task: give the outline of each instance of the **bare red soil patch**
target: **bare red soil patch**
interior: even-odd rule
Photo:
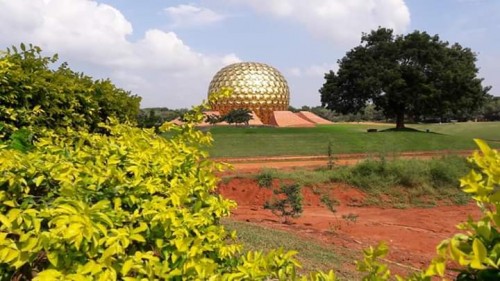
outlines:
[[[331,195],[340,202],[336,208],[337,212],[333,213],[321,203],[320,196],[316,194],[309,188],[303,188],[304,204],[304,211],[301,217],[293,220],[293,224],[283,224],[279,218],[263,208],[264,202],[272,197],[272,190],[259,187],[254,179],[246,178],[234,178],[219,184],[219,192],[225,197],[234,200],[238,203],[237,209],[233,210],[231,218],[237,220],[257,223],[265,227],[271,227],[297,233],[305,237],[327,243],[339,245],[351,249],[361,249],[371,245],[375,245],[380,241],[386,241],[390,247],[390,252],[387,261],[394,266],[395,272],[405,272],[412,268],[424,268],[435,255],[435,248],[439,242],[457,233],[456,224],[466,221],[468,214],[478,217],[480,213],[477,207],[473,204],[462,206],[440,206],[432,208],[417,208],[399,209],[372,207],[361,207],[363,202],[367,195],[355,188],[342,184],[330,184]]]

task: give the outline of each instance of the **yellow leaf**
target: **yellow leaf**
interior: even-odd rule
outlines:
[[[439,276],[443,276],[444,275],[446,266],[444,261],[440,261],[442,262],[437,262],[435,265],[436,271]]]
[[[3,257],[3,262],[8,263],[12,261],[18,257],[19,255],[19,251],[11,249],[8,249],[8,252],[4,259]]]
[[[3,204],[10,207],[17,207],[17,203],[11,200],[7,201],[4,201]]]
[[[132,233],[140,233],[148,229],[147,223],[146,225],[144,222],[141,222],[139,226],[139,227],[133,229]]]
[[[36,246],[38,242],[38,239],[34,238],[29,238],[26,243],[25,242],[21,249],[23,251],[29,251],[33,250]]]
[[[130,239],[133,240],[140,242],[146,242],[146,241],[142,235],[138,234],[134,234],[130,236]]]
[[[487,250],[484,245],[480,240],[476,238],[473,242],[473,249],[474,257],[471,263],[471,267],[475,269],[483,269],[486,267],[481,263],[486,259],[487,251]]]
[[[10,229],[12,226],[11,222],[10,221],[7,217],[2,214],[0,214],[0,222],[8,228],[6,229]]]
[[[45,176],[43,175],[38,176],[37,178],[35,178],[34,182],[36,187],[39,187],[41,183],[42,183],[45,178]]]
[[[480,139],[474,139],[474,140],[484,155],[487,155],[491,153],[491,149],[488,145],[487,143]]]
[[[62,273],[56,270],[52,269],[47,269],[37,274],[37,276],[32,280],[37,281],[53,281],[58,280],[63,276]]]
[[[131,259],[128,260],[124,262],[126,263],[123,264],[121,272],[123,276],[127,275],[130,270],[134,264],[133,260]]]
[[[58,265],[59,256],[57,252],[48,252],[47,256],[49,260],[49,261],[53,266],[57,267]]]
[[[11,209],[8,213],[7,215],[10,221],[11,222],[15,221],[19,216],[21,212],[21,210],[19,209]]]

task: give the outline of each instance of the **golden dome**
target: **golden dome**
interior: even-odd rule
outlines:
[[[211,104],[213,110],[219,111],[221,115],[225,114],[231,110],[237,108],[247,108],[255,112],[264,124],[270,124],[271,122],[273,111],[279,111],[288,110],[289,102],[289,90],[287,82],[281,73],[276,69],[268,65],[262,63],[248,62],[230,64],[216,73],[209,86],[208,95],[218,92],[223,89],[231,89],[232,93],[230,97],[218,100],[216,103]]]

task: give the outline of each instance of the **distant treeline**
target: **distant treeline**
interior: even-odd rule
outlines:
[[[491,96],[479,110],[471,114],[464,113],[460,113],[453,114],[451,113],[440,116],[427,116],[423,115],[419,116],[406,116],[407,120],[414,123],[433,123],[457,121],[461,122],[466,121],[500,121],[500,97],[496,96]],[[355,114],[342,114],[332,111],[320,106],[311,107],[307,106],[303,106],[300,108],[289,107],[289,110],[293,112],[304,111],[309,111],[321,117],[334,122],[358,122],[363,121],[386,122],[393,122],[394,120],[384,118],[383,110],[379,110],[371,103]]]
[[[408,120],[415,123],[422,122],[434,123],[455,121],[500,121],[500,97],[492,96],[483,106],[483,107],[473,114],[449,114],[441,116],[407,116]],[[288,110],[294,112],[305,111],[309,111],[321,117],[334,122],[359,122],[363,121],[384,122],[391,122],[394,120],[386,119],[382,111],[376,109],[374,105],[368,105],[356,114],[340,114],[320,106],[316,106],[312,107],[308,106],[297,107],[289,106]],[[175,109],[171,109],[164,107],[158,107],[154,108],[147,108],[141,109],[138,118],[138,122],[139,126],[148,128],[158,126],[165,122],[170,121],[183,116],[188,110],[187,108]]]
[[[164,107],[157,107],[155,108],[147,108],[141,109],[137,119],[139,127],[149,128],[158,126],[165,122],[170,121],[183,116],[188,110],[187,108],[175,109],[171,109]]]

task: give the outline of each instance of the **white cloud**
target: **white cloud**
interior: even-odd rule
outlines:
[[[181,4],[181,5],[169,7],[165,9],[165,11],[169,17],[171,21],[171,27],[182,27],[201,26],[221,21],[225,19],[225,16],[214,11],[210,9],[193,5],[185,5]]]
[[[408,26],[410,22],[410,14],[408,8],[403,0],[311,0],[307,1],[291,0],[228,0],[234,3],[247,5],[261,13],[268,14],[272,16],[298,22],[303,25],[316,36],[322,38],[326,38],[334,43],[348,46],[359,41],[362,32],[367,32],[380,26],[392,28],[397,32],[403,32]]]
[[[310,76],[324,77],[325,73],[327,73],[331,70],[336,71],[338,70],[338,64],[320,64],[318,65],[312,65],[306,68],[304,72],[308,75]]]
[[[324,63],[322,64],[316,64],[301,68],[299,67],[293,67],[286,70],[286,73],[290,75],[290,76],[299,77],[324,77],[324,74],[329,72],[331,70],[335,71],[339,68],[337,64],[328,64]]]
[[[292,67],[287,69],[286,68],[285,73],[291,76],[298,77],[302,76],[302,72],[301,68],[297,67]]]
[[[146,31],[144,37],[135,43],[126,38],[133,33],[132,25],[121,12],[111,6],[88,0],[0,0],[0,49],[23,42],[38,45],[45,51],[58,53],[62,59],[68,61],[72,68],[98,78],[110,78],[119,86],[143,97],[142,106],[153,106],[184,107],[200,103],[202,99],[206,98],[207,86],[212,75],[223,66],[240,60],[235,54],[217,55],[209,55],[197,52],[185,44],[175,33],[152,29]]]

